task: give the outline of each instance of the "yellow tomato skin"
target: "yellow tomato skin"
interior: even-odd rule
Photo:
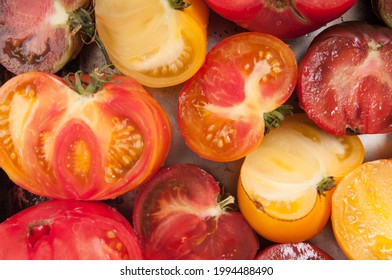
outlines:
[[[272,217],[256,207],[256,206],[247,195],[242,185],[240,179],[239,181],[237,190],[238,202],[240,210],[253,229],[261,236],[271,241],[279,243],[290,243],[304,241],[310,239],[322,231],[329,219],[331,211],[331,199],[333,190],[327,192],[324,196],[318,195],[316,203],[310,213],[301,219],[289,221],[287,220],[282,220]]]

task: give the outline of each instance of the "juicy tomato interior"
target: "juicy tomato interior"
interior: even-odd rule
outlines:
[[[253,259],[258,248],[258,239],[240,212],[226,210],[224,201],[219,202],[220,188],[217,182],[210,174],[196,166],[187,164],[178,164],[161,170],[141,188],[135,202],[133,217],[135,229],[141,239],[146,258],[151,259]]]
[[[168,0],[145,1],[141,0],[128,1],[124,0],[107,1],[99,0],[95,4],[96,21],[98,33],[114,66],[124,74],[134,78],[144,85],[152,87],[165,87],[180,84],[189,78],[199,69],[203,62],[207,47],[207,37],[206,32],[208,17],[208,10],[203,1],[199,0],[192,1],[190,6],[183,9],[174,9]]]
[[[189,147],[199,155],[205,158],[216,161],[232,161],[243,157],[258,146],[264,135],[264,113],[274,110],[287,100],[295,87],[297,76],[297,66],[294,54],[290,48],[282,41],[272,36],[266,34],[246,32],[238,34],[222,40],[209,52],[203,65],[196,75],[186,82],[179,96],[178,119],[181,133]]]
[[[133,228],[123,216],[113,208],[98,202],[83,202],[71,200],[52,200],[26,209],[11,217],[0,225],[0,235],[1,239],[0,254],[1,259],[17,259],[21,260],[30,259],[42,260],[47,259],[61,260],[96,259],[143,259],[140,242]]]
[[[316,38],[300,63],[298,89],[298,94],[300,105],[310,117],[321,127],[331,133],[339,135],[374,133],[383,133],[392,131],[392,103],[390,102],[392,94],[392,70],[389,66],[391,62],[392,48],[392,31],[384,27],[374,27],[367,24],[354,22],[341,24],[330,28]]]
[[[337,137],[324,131],[307,118],[305,114],[299,114],[286,119],[279,128],[266,135],[261,145],[246,157],[241,168],[238,191],[239,206],[246,219],[259,234],[275,242],[295,242],[309,239],[316,235],[325,225],[329,217],[332,191],[319,187],[326,178],[333,176],[337,180],[362,163],[364,158],[364,148],[360,139],[356,136]],[[308,221],[311,225],[303,227]]]
[[[390,202],[392,195],[392,191],[390,187],[392,179],[392,160],[388,159],[382,159],[365,163],[351,172],[341,180],[336,189],[332,201],[332,214],[331,219],[334,234],[339,245],[348,258],[368,260],[375,259],[392,259],[392,237],[391,214],[392,208]]]

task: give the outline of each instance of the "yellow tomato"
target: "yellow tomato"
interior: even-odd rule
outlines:
[[[364,156],[364,148],[358,136],[349,136],[341,137],[330,134],[318,127],[303,114],[292,116],[282,123],[281,127],[273,130],[265,136],[262,144],[253,152],[246,157],[241,168],[238,186],[238,199],[240,210],[253,228],[262,236],[274,242],[287,243],[307,240],[313,237],[323,229],[330,216],[332,191],[336,181],[363,162]]]
[[[391,202],[392,198],[392,159],[381,159],[365,163],[351,172],[341,180],[337,187],[332,199],[332,213],[331,220],[334,234],[339,245],[348,258],[353,259],[392,259],[392,206]]]
[[[201,66],[205,58],[207,46],[207,32],[208,10],[203,0],[192,0],[189,7],[179,8],[174,8],[173,3],[179,1],[171,0],[96,0],[95,9],[97,31],[113,65],[124,74],[134,78],[146,86],[160,88],[179,84],[190,78]]]

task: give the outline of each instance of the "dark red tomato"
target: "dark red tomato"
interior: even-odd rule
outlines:
[[[312,120],[328,132],[339,135],[385,133],[392,130],[392,29],[360,22],[347,22],[327,28],[315,38],[300,64],[299,69],[298,94],[300,105]]]
[[[82,259],[143,259],[140,242],[134,230],[126,218],[113,208],[101,202],[84,202],[69,200],[52,200],[28,208],[16,214],[0,224],[0,259],[11,259],[18,260],[33,259],[37,260],[48,259],[62,260],[69,259],[73,260]]]
[[[297,80],[297,63],[293,51],[281,40],[271,35],[254,32],[244,32],[227,38],[219,42],[207,55],[204,63],[200,70],[185,84],[179,96],[178,113],[178,119],[180,131],[188,146],[201,157],[215,161],[226,162],[239,159],[247,155],[259,145],[265,133],[264,115],[280,107],[290,96],[295,87]]]
[[[197,166],[188,164],[179,164],[162,169],[148,182],[141,189],[135,201],[133,216],[134,227],[141,240],[146,258],[151,259],[254,259],[258,248],[258,239],[239,211],[230,211],[235,199],[231,195],[222,200],[220,187],[212,175]]]
[[[15,74],[18,74],[30,71],[39,71],[55,73],[78,54],[83,44],[81,32],[78,32],[79,25],[71,20],[77,18],[73,16],[79,8],[86,8],[90,5],[90,0],[38,0],[33,3],[28,0],[2,0],[0,3],[0,63],[4,65],[7,69]]]
[[[257,254],[256,259],[259,260],[330,260],[334,259],[327,253],[321,249],[314,245],[306,242],[300,242],[296,243],[289,243],[275,244],[268,247],[263,250]]]
[[[278,0],[241,0],[237,1],[225,0],[206,0],[206,2],[215,12],[224,17],[251,31],[255,31],[272,34],[282,39],[288,39],[297,37],[306,34],[319,28],[331,21],[337,18],[350,9],[357,1],[355,0],[308,0],[286,1]]]

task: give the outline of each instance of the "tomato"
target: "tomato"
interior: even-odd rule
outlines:
[[[392,87],[391,83],[392,75],[392,30],[386,27],[371,25],[361,22],[346,22],[328,28],[316,37],[300,63],[299,69],[298,96],[300,105],[313,121],[328,132],[338,135],[357,134],[372,134],[392,131]]]
[[[317,29],[329,22],[339,17],[351,8],[358,1],[352,0],[335,0],[331,1],[309,0],[285,1],[273,0],[241,0],[237,1],[223,0],[206,0],[206,3],[216,12],[220,15],[228,19],[249,30],[272,34],[282,39],[289,39],[301,36]]]
[[[38,71],[55,73],[59,70],[79,53],[83,45],[83,39],[77,22],[73,21],[82,8],[87,8],[90,4],[91,0],[77,0],[73,1],[65,0],[43,0],[35,1],[33,6],[28,0],[4,0],[0,2],[0,63],[4,65],[7,69],[15,74],[33,71]]]
[[[207,50],[207,32],[208,10],[203,0],[184,1],[170,0],[115,0],[111,1],[101,0],[95,0],[96,23],[98,34],[114,66],[124,74],[134,78],[144,85],[156,88],[168,87],[182,83],[192,76],[202,65]]]
[[[392,207],[390,202],[392,198],[392,191],[391,187],[392,177],[392,159],[379,159],[373,161],[364,163],[345,176],[338,185],[332,199],[332,214],[331,218],[333,231],[339,245],[348,258],[353,259],[392,259]]]
[[[134,205],[133,222],[136,231],[141,240],[146,258],[151,259],[254,259],[258,248],[258,239],[243,217],[241,213],[230,209],[233,205],[235,199],[231,196],[221,197],[222,193],[218,183],[211,174],[197,166],[189,164],[177,164],[162,169],[140,189]]]
[[[283,243],[290,243],[308,240],[317,235],[325,226],[330,216],[331,210],[331,198],[335,184],[346,174],[363,162],[364,156],[364,148],[358,136],[350,136],[340,137],[327,133],[307,118],[305,114],[297,114],[286,119],[278,129],[273,130],[265,136],[262,144],[253,152],[246,157],[241,167],[238,188],[238,202],[241,211],[251,226],[262,236],[274,242]]]
[[[16,214],[0,224],[0,259],[24,260],[29,259],[39,260],[48,259],[60,260],[95,259],[143,259],[140,242],[133,228],[127,220],[113,208],[101,202],[85,202],[70,200],[52,200],[28,208]]]
[[[281,40],[271,35],[252,32],[244,32],[229,37],[221,41],[210,50],[202,67],[191,79],[186,82],[179,95],[178,114],[178,119],[180,131],[188,146],[201,157],[211,160],[225,162],[240,159],[257,147],[261,141],[265,132],[264,115],[276,109],[289,98],[296,84],[297,76],[297,64],[293,51]]]
[[[371,0],[373,10],[380,19],[388,26],[392,28],[392,1],[390,0]]]
[[[314,245],[306,242],[298,242],[296,243],[289,243],[275,244],[268,247],[259,252],[255,259],[259,260],[330,260],[334,259],[327,253],[321,249]]]
[[[35,194],[53,198],[68,198],[90,200],[101,200],[115,197],[137,187],[162,166],[169,150],[171,138],[171,129],[166,113],[156,100],[137,82],[131,78],[120,76],[108,77],[106,82],[94,93],[77,94],[63,79],[51,74],[38,72],[32,72],[19,75],[6,82],[0,89],[0,166],[16,184]]]

